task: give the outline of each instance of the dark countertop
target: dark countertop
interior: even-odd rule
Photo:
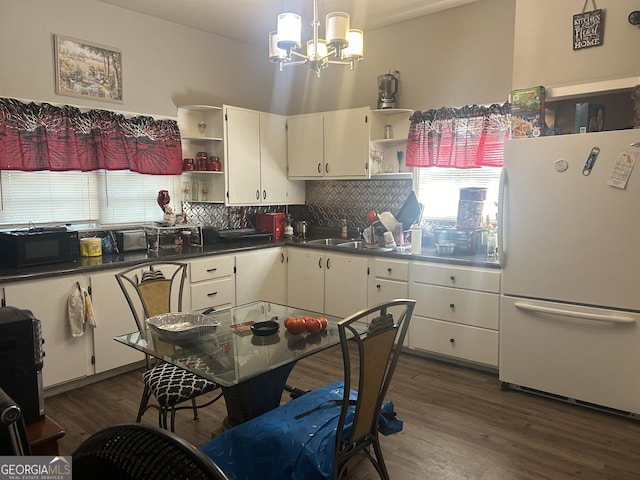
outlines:
[[[176,261],[221,254],[235,253],[279,246],[292,246],[352,254],[409,260],[413,260],[467,266],[473,266],[500,269],[500,262],[488,260],[485,254],[450,256],[437,255],[434,248],[426,245],[419,256],[410,253],[388,252],[373,252],[365,250],[347,249],[334,246],[311,244],[307,240],[293,239],[283,239],[268,242],[260,241],[245,241],[230,243],[219,243],[214,245],[161,248],[156,251],[139,251],[115,254],[109,254],[98,257],[79,257],[76,261],[43,266],[26,267],[21,269],[0,267],[0,284],[12,282],[38,279],[70,274],[84,274],[106,270],[113,268],[124,268],[149,261],[157,260]]]

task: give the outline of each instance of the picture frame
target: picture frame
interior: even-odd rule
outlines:
[[[121,50],[108,46],[71,37],[55,34],[54,39],[55,85],[57,95],[61,95],[86,98],[108,102],[123,103],[123,87],[122,54]]]

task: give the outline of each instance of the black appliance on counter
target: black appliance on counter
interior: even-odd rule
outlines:
[[[69,231],[64,227],[39,227],[5,232],[0,232],[0,261],[4,266],[18,268],[59,263],[71,262],[76,260],[80,253],[78,231]]]
[[[43,347],[44,342],[41,331],[41,322],[33,316],[32,311],[9,307],[0,307],[0,386],[20,407],[25,423],[29,424],[44,418],[44,400],[41,375],[42,371],[44,354]]]
[[[222,243],[255,242],[266,242],[271,241],[273,234],[259,229],[245,228],[237,229],[219,230],[214,227],[202,227],[203,243],[205,245],[210,245]]]

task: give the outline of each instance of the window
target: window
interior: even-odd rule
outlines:
[[[60,172],[41,171],[37,172],[0,171],[0,190],[1,196],[0,225],[56,224],[97,222],[104,224],[157,221],[162,221],[162,212],[156,201],[158,190],[169,189],[173,208],[180,199],[180,176],[164,176],[144,175],[128,171],[102,171],[80,172],[76,171]]]
[[[430,219],[455,220],[457,215],[460,188],[478,187],[487,188],[487,197],[484,207],[484,215],[490,215],[491,219],[496,219],[500,176],[502,168],[498,167],[485,167],[468,169],[430,167],[428,168],[415,168],[416,185],[418,201],[424,205],[423,219]]]

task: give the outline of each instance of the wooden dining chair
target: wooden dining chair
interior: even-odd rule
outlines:
[[[230,480],[213,461],[192,445],[166,430],[142,424],[123,424],[109,427],[95,433],[83,442],[71,455],[73,479],[81,480]]]
[[[163,262],[150,262],[130,268],[116,274],[116,278],[130,308],[139,331],[144,332],[146,328],[145,319],[159,314],[182,311],[182,304],[187,264],[167,261]],[[222,397],[222,392],[198,405],[196,399],[202,395],[219,389],[219,385],[174,365],[164,362],[153,364],[147,355],[147,370],[143,375],[144,388],[137,415],[136,422],[140,422],[143,415],[150,408],[157,408],[159,426],[166,429],[168,425],[167,416],[170,415],[170,430],[174,432],[176,411],[184,409],[193,409],[194,420],[198,420],[198,408],[208,406]],[[157,404],[149,403],[152,396],[156,398]],[[191,405],[181,405],[188,400]]]
[[[370,461],[381,479],[389,479],[378,436],[381,408],[394,372],[415,305],[415,300],[397,299],[358,312],[338,323],[343,362],[344,379],[306,393],[262,415],[222,433],[201,448],[229,476],[239,480],[259,479],[263,480],[298,479],[344,479],[347,467],[356,455],[362,455]],[[368,318],[372,318],[368,328],[365,322]]]

